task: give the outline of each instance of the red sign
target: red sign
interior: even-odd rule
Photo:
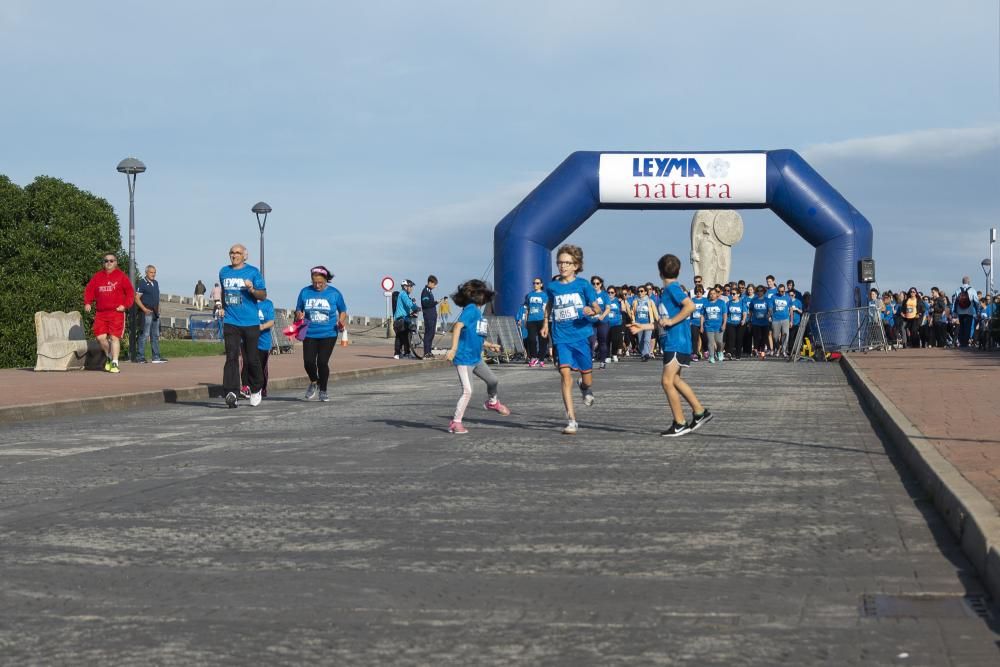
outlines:
[[[391,291],[395,285],[394,281],[391,277],[387,276],[382,279],[381,284],[381,288],[385,291]]]

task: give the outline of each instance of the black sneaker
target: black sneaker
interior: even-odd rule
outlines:
[[[668,430],[661,432],[661,437],[677,437],[688,433],[692,430],[687,424],[674,422]]]
[[[699,415],[693,415],[692,419],[687,425],[689,430],[693,431],[697,429],[705,423],[713,419],[712,413],[707,408]]]
[[[225,401],[229,408],[236,408],[238,404],[238,400],[237,396],[235,392],[229,392],[226,394]]]
[[[145,364],[148,362],[143,358],[136,360],[136,363],[141,364]]]

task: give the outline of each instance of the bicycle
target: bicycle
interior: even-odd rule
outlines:
[[[412,318],[408,318],[407,323],[407,338],[412,356],[419,360],[423,358],[423,338],[420,334],[417,327],[416,320]]]

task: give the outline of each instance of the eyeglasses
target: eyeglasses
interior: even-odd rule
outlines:
[[[533,281],[533,284],[536,285],[540,285],[542,284],[541,281]]]
[[[647,292],[646,291],[645,289],[639,289],[638,292],[639,294],[643,294]]]
[[[557,266],[561,266],[576,265],[575,261],[557,261],[556,264]]]
[[[112,258],[105,258],[104,260],[103,258],[103,263],[115,263],[116,261],[116,259]]]
[[[603,284],[599,281],[592,281],[592,285],[600,285]]]

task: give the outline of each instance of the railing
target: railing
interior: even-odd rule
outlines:
[[[864,352],[889,350],[879,311],[871,306],[856,308],[827,311],[803,314],[790,359],[794,361],[800,359],[804,338],[808,335],[818,358],[823,359],[831,352]]]

